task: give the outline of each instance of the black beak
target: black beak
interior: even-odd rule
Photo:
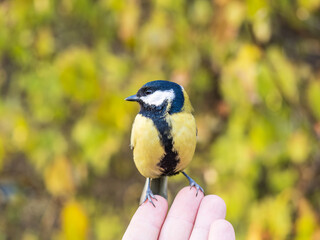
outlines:
[[[136,101],[136,102],[140,100],[140,98],[138,97],[139,96],[133,95],[128,97],[124,100],[129,101]]]

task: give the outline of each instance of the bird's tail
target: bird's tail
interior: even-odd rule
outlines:
[[[154,195],[159,195],[167,199],[167,176],[162,176],[162,177],[154,179],[151,180],[151,190]],[[140,198],[140,204],[142,204],[145,199],[146,195],[147,187],[147,179],[146,182]]]

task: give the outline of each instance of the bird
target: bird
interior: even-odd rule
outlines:
[[[182,86],[174,82],[163,80],[155,80],[145,84],[139,89],[137,93],[126,98],[125,100],[139,103],[140,107],[140,111],[136,116],[132,126],[130,144],[133,151],[133,160],[140,174],[146,178],[146,193],[143,202],[147,200],[155,206],[153,200],[157,200],[150,188],[151,180],[166,176],[172,176],[181,173],[188,179],[190,188],[196,187],[196,197],[199,191],[204,192],[202,188],[190,177],[186,174],[184,170],[192,160],[196,147],[197,129],[192,106],[188,95]]]

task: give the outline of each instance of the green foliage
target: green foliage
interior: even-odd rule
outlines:
[[[318,29],[320,0],[276,1],[246,0],[220,0],[168,1],[66,0],[62,1],[44,0],[0,0],[0,195],[0,239],[120,239],[138,203],[144,180],[135,169],[129,144],[131,125],[139,107],[125,102],[124,98],[132,94],[145,82],[158,79],[168,79],[184,85],[194,106],[199,132],[199,139],[195,157],[188,169],[208,192],[223,197],[228,207],[227,218],[235,227],[238,239],[319,239],[320,233],[319,156],[320,114],[319,33]],[[172,196],[187,183],[177,176],[169,181]]]

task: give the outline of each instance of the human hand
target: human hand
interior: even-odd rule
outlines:
[[[163,239],[168,240],[173,239],[177,240],[184,239],[195,239],[200,240],[204,239],[235,240],[235,233],[232,225],[224,219],[226,214],[226,206],[223,200],[219,197],[215,195],[208,195],[204,197],[203,193],[199,192],[196,198],[196,188],[184,187],[177,195],[173,203],[167,216],[168,204],[166,200],[162,197],[157,195],[156,197],[158,201],[154,201],[156,208],[150,202],[146,201],[138,208],[131,221],[122,239],[125,240],[140,239],[138,240],[146,239],[150,240],[155,239]]]

